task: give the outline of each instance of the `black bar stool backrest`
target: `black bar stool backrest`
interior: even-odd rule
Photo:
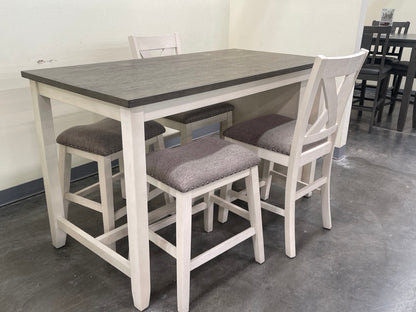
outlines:
[[[385,57],[387,53],[388,47],[388,43],[392,28],[391,26],[384,27],[378,26],[364,26],[363,34],[361,43],[361,47],[369,51],[368,58],[367,56],[366,64],[375,65],[375,66],[379,65],[382,69],[384,67]],[[379,55],[378,51],[382,51]]]
[[[410,26],[410,21],[405,21],[407,22],[394,22],[393,21],[391,34],[407,34]],[[394,45],[390,45],[386,54],[386,56],[393,57],[397,59],[397,60],[401,60],[401,58],[403,51],[403,47],[396,46]],[[380,21],[374,20],[373,19],[372,26],[379,26]],[[381,53],[381,51],[378,52]]]

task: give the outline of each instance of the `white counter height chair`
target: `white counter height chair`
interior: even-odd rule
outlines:
[[[114,229],[115,221],[126,214],[126,209],[122,208],[114,212],[113,189],[113,181],[121,180],[121,186],[122,194],[124,194],[124,183],[121,127],[120,122],[109,118],[107,118],[92,124],[76,126],[70,128],[62,132],[56,139],[59,147],[59,152],[60,172],[65,202],[66,216],[69,202],[73,202],[101,213],[103,218],[103,223],[104,233]],[[99,182],[85,188],[74,193],[70,193],[71,163],[72,155],[76,155],[98,163],[98,174]],[[147,145],[153,144],[155,150],[164,149],[163,135],[165,128],[160,124],[154,121],[149,121],[145,123],[145,137]],[[101,202],[97,202],[84,196],[97,189],[99,187]],[[113,175],[112,170],[111,161],[118,159],[120,171]],[[154,196],[159,195],[155,191]],[[150,201],[152,196],[148,196]]]
[[[367,55],[367,51],[363,50],[356,54],[344,57],[330,57],[318,56],[315,60],[305,91],[300,103],[296,120],[276,114],[267,115],[240,123],[224,131],[224,136],[227,141],[239,144],[253,151],[261,158],[269,162],[278,164],[287,168],[285,191],[285,205],[283,209],[262,201],[261,206],[265,209],[271,211],[284,217],[285,225],[285,243],[286,255],[291,258],[296,256],[295,231],[295,204],[296,200],[315,190],[320,188],[322,201],[322,213],[323,227],[331,230],[330,195],[330,178],[333,150],[339,124],[345,107],[352,92],[357,75]],[[305,166],[319,159],[323,157],[322,173],[320,177],[316,177],[309,183],[298,183],[299,171]],[[227,186],[225,198],[237,198],[246,200],[245,190],[238,193]],[[264,187],[271,187],[266,182],[272,174],[279,174],[270,167],[268,172],[264,175],[260,185]],[[220,206],[219,221],[224,223],[227,219],[227,209]],[[312,111],[318,112],[315,117],[311,116]]]
[[[207,126],[220,122],[220,137],[224,129],[232,126],[232,113],[234,109],[233,105],[229,103],[221,103],[165,117],[158,120],[165,126],[180,131],[181,134],[180,139],[181,144],[189,143],[192,139],[192,131]],[[168,35],[147,37],[143,36],[129,36],[128,39],[133,57],[140,59],[145,58],[175,55],[182,53],[178,33]]]
[[[264,263],[264,252],[257,165],[261,161],[254,153],[236,144],[232,144],[216,137],[206,137],[181,146],[148,154],[147,163],[148,183],[164,191],[176,198],[176,215],[172,215],[153,223],[149,227],[149,239],[177,260],[177,298],[178,311],[184,312],[189,310],[190,287],[190,272],[196,268],[252,236],[255,260],[259,263]],[[210,232],[213,228],[213,207],[214,203],[227,207],[232,212],[248,220],[250,224],[248,228],[197,256],[191,259],[192,214],[204,210],[204,225],[205,231]],[[214,195],[214,190],[245,177],[247,191],[248,211],[226,201],[218,196]],[[155,232],[160,229],[176,222],[176,246]],[[192,206],[192,199],[204,195],[204,202]]]

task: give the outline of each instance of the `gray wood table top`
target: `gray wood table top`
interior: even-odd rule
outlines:
[[[22,71],[22,77],[125,107],[134,107],[231,86],[312,68],[314,57],[233,49],[215,51],[195,53],[145,59],[140,59],[45,69]]]

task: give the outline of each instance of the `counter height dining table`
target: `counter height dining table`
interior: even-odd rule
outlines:
[[[150,59],[132,60],[44,69],[22,71],[22,76],[30,80],[36,127],[40,146],[42,167],[50,227],[53,245],[57,248],[64,246],[67,234],[71,236],[131,278],[132,295],[135,307],[142,310],[148,307],[150,299],[150,270],[146,170],[144,122],[182,112],[305,81],[307,80],[314,61],[312,57],[234,49],[177,55]],[[100,240],[91,236],[64,217],[64,202],[60,181],[52,111],[51,99],[66,103],[120,121],[122,129],[123,155],[125,170],[127,216],[127,231],[129,247],[129,259],[125,258],[110,248]],[[105,234],[116,239],[119,234],[117,229]]]

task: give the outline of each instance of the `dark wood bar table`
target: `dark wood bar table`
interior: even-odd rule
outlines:
[[[311,57],[233,49],[138,60],[133,60],[45,69],[22,71],[22,76],[30,80],[36,127],[41,151],[41,158],[50,227],[53,245],[58,249],[66,244],[66,234],[71,236],[131,278],[132,295],[135,307],[142,311],[148,307],[150,298],[150,271],[149,246],[146,168],[144,122],[150,120],[277,88],[307,80],[314,61]],[[106,233],[107,241],[119,239],[121,235],[128,235],[129,249],[129,260],[123,257],[111,249],[99,239],[92,237],[64,217],[64,202],[60,182],[51,99],[70,104],[106,117],[121,121],[126,188],[127,225]]]
[[[411,52],[408,69],[407,71],[405,84],[402,97],[399,115],[397,126],[397,131],[403,131],[405,125],[409,104],[414,80],[416,72],[416,34],[392,34],[389,39],[389,44],[393,45],[407,48],[411,48]],[[416,128],[416,110],[413,108],[412,128]]]

